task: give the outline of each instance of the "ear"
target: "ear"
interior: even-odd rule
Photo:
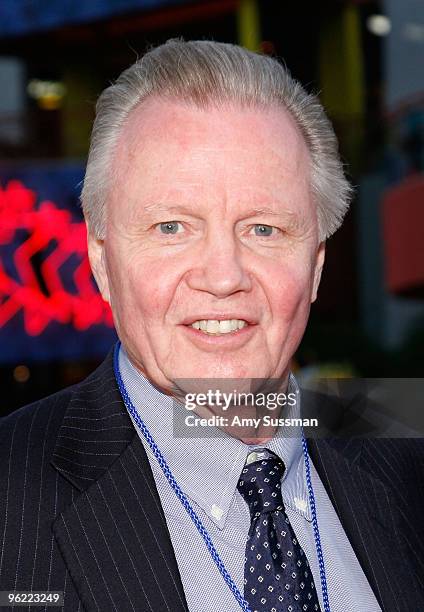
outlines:
[[[317,297],[318,288],[320,283],[322,271],[324,263],[325,257],[325,248],[326,244],[324,240],[319,244],[316,256],[313,285],[311,299],[311,304],[315,301]]]
[[[98,238],[87,228],[87,235],[88,255],[92,271],[101,295],[106,302],[110,303],[110,295],[108,278],[105,261],[104,246],[104,240]]]

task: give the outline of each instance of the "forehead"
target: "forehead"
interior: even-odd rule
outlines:
[[[113,162],[114,184],[130,198],[135,191],[139,200],[144,196],[151,199],[168,189],[188,191],[201,189],[216,193],[219,189],[257,192],[273,192],[289,186],[292,191],[309,189],[309,152],[303,137],[290,114],[280,107],[260,108],[242,108],[234,103],[200,108],[192,104],[152,97],[146,100],[133,110],[119,136]]]

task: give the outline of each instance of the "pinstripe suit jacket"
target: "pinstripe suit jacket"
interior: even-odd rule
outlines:
[[[3,420],[0,427],[0,590],[64,590],[64,611],[69,612],[90,611],[182,612],[188,608],[164,516],[146,454],[122,403],[114,378],[111,354],[86,381],[18,411]],[[424,541],[423,442],[419,440],[398,440],[314,441],[309,442],[311,456],[372,588],[384,612],[424,612]]]

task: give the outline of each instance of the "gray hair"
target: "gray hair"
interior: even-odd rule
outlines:
[[[279,105],[291,114],[306,141],[311,156],[311,188],[316,204],[320,240],[327,238],[338,229],[348,209],[353,190],[345,177],[338,151],[338,143],[332,126],[316,96],[307,93],[303,88],[276,59],[249,51],[239,46],[209,41],[187,41],[172,39],[148,52],[120,75],[116,82],[105,89],[98,99],[84,183],[81,197],[84,214],[90,229],[98,238],[104,238],[106,225],[105,205],[112,174],[112,160],[120,133],[132,110],[147,97],[156,95],[192,103],[200,107],[228,102],[233,102],[245,106],[264,108]]]

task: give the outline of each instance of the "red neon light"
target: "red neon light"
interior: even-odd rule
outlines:
[[[0,246],[9,245],[12,250],[16,230],[24,230],[30,235],[15,248],[13,260],[19,281],[17,281],[6,273],[0,257],[0,328],[19,312],[23,310],[25,331],[30,335],[35,336],[41,334],[50,322],[55,321],[61,324],[70,324],[78,331],[85,330],[96,324],[106,324],[109,328],[113,326],[112,314],[108,305],[103,300],[94,285],[88,260],[86,230],[84,222],[73,222],[70,212],[59,208],[52,201],[43,201],[36,207],[36,194],[17,180],[9,182],[4,190],[0,189]],[[71,276],[77,293],[66,292],[61,276],[60,266],[76,255],[79,260]],[[43,292],[30,259],[38,253],[42,253],[55,240],[55,247],[43,260],[40,267],[42,279],[49,295]]]

